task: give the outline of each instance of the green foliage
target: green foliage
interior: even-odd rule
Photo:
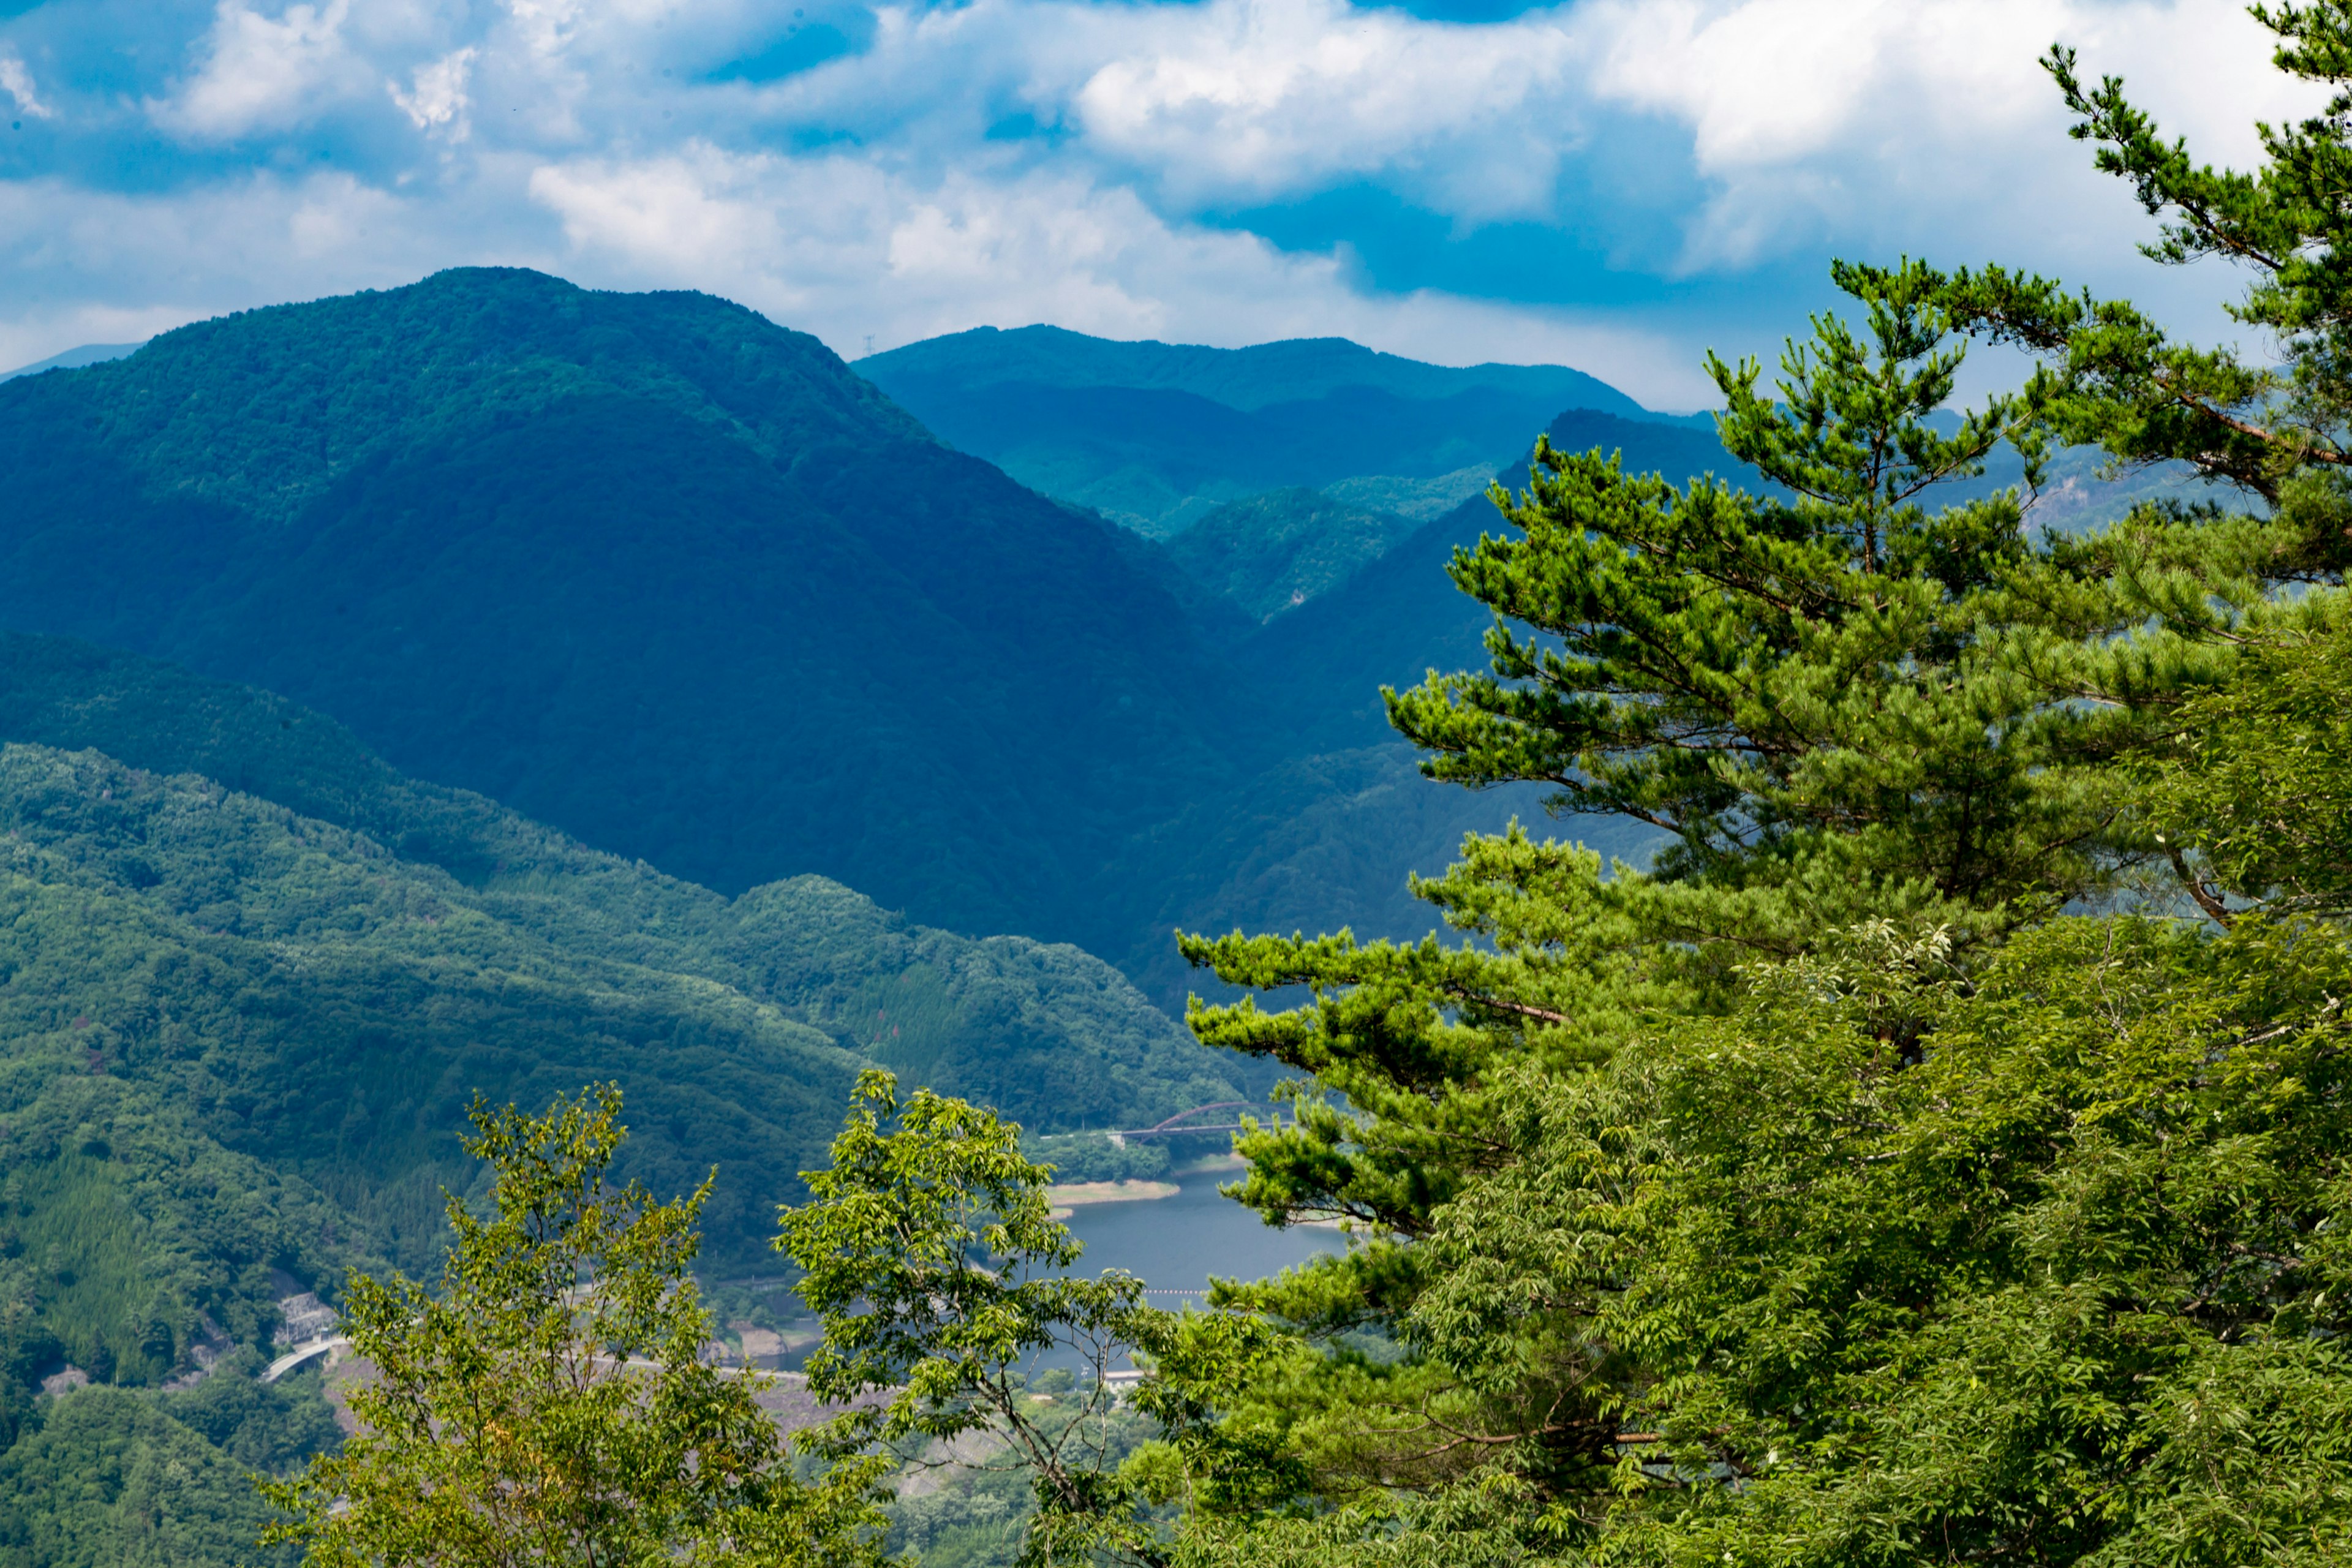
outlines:
[[[184,1564],[250,1563],[291,1567],[295,1552],[255,1549],[272,1512],[256,1493],[244,1458],[225,1452],[171,1414],[176,1402],[116,1388],[89,1387],[56,1401],[40,1426],[0,1455],[0,1563],[10,1568],[183,1568]]]
[[[731,894],[786,876],[822,873],[951,930],[1090,938],[1096,869],[1119,842],[1234,775],[1253,738],[1227,734],[1209,706],[1221,684],[1175,598],[1116,526],[1027,491],[983,462],[946,448],[814,340],[707,295],[596,293],[517,268],[446,271],[414,286],[247,312],[166,332],[122,361],[0,384],[0,620],[13,628],[90,637],[266,687],[346,723],[404,772],[481,791],[594,845]],[[953,757],[951,789],[912,785]]]
[[[257,1381],[265,1363],[259,1352],[246,1348],[225,1356],[192,1390],[163,1395],[163,1406],[180,1424],[198,1433],[245,1470],[281,1475],[304,1464],[312,1455],[336,1450],[343,1440],[340,1425],[323,1393],[319,1373],[307,1369],[290,1373],[272,1384]]]
[[[1065,1184],[1152,1180],[1164,1174],[1171,1164],[1164,1140],[1136,1140],[1115,1143],[1106,1136],[1093,1133],[1066,1133],[1022,1138],[1022,1155],[1034,1163],[1051,1167],[1055,1184]]]
[[[863,1560],[859,1534],[876,1527],[872,1463],[836,1466],[814,1490],[794,1479],[781,1436],[753,1397],[764,1380],[709,1366],[699,1357],[713,1327],[689,1277],[709,1179],[686,1199],[662,1204],[636,1184],[615,1191],[604,1177],[623,1137],[620,1092],[607,1085],[535,1117],[476,1102],[467,1152],[493,1168],[492,1217],[483,1220],[452,1198],[446,1215],[455,1235],[436,1292],[396,1274],[381,1280],[355,1274],[347,1291],[346,1331],[376,1376],[350,1398],[362,1431],[294,1479],[262,1489],[292,1519],[271,1529],[268,1540],[302,1543],[310,1564],[486,1564],[543,1561],[624,1563],[835,1563]]]
[[[1710,366],[1728,398],[1724,441],[1793,499],[1632,478],[1598,451],[1580,457],[1540,448],[1534,485],[1505,515],[1522,537],[1486,540],[1456,556],[1455,581],[1501,617],[1489,640],[1492,673],[1447,676],[1390,700],[1392,722],[1432,754],[1432,775],[1474,784],[1535,779],[1555,784],[1554,810],[1633,816],[1675,836],[1658,859],[1654,920],[1685,935],[1793,952],[1822,925],[1845,923],[1887,902],[1921,917],[1987,930],[2095,880],[2091,857],[2113,812],[2067,764],[2095,745],[2105,719],[2053,703],[2050,690],[1981,656],[2010,617],[2001,600],[2026,564],[2015,498],[2000,496],[1930,513],[1917,499],[1935,483],[1975,477],[1998,441],[2026,427],[2031,407],[1999,398],[1947,437],[1924,418],[1948,395],[1959,360],[1938,300],[1940,276],[1911,264],[1893,271],[1845,267],[1837,279],[1869,312],[1866,339],[1823,317],[1811,348],[1790,347],[1777,401],[1755,394],[1756,364]]]
[[[290,1564],[296,1552],[254,1550],[270,1514],[252,1488],[254,1473],[279,1474],[341,1442],[341,1433],[314,1373],[297,1373],[268,1386],[256,1381],[261,1357],[248,1350],[226,1355],[188,1392],[141,1393],[102,1386],[82,1387],[29,1409],[26,1429],[0,1458],[0,1564],[19,1568],[51,1565],[169,1564],[247,1562]]]
[[[2307,630],[2283,631],[2246,644],[2233,681],[2183,703],[2168,733],[2148,749],[2146,811],[2153,830],[2168,847],[2197,855],[2222,892],[2263,904],[2273,913],[2345,913],[2352,895],[2352,711],[2344,701],[2352,686],[2352,628],[2338,597],[2314,605],[2326,619]],[[2185,862],[2180,873],[2210,911],[2225,920],[2223,902]]]
[[[827,1341],[805,1363],[810,1393],[844,1406],[820,1442],[836,1457],[859,1452],[871,1444],[950,1443],[974,1434],[1014,1450],[1033,1483],[1037,1506],[1024,1536],[1024,1561],[1085,1560],[1096,1549],[1150,1557],[1151,1539],[1111,1474],[1104,1373],[1152,1314],[1141,1306],[1141,1281],[1115,1270],[1092,1280],[1066,1274],[1082,1248],[1052,1216],[1045,1190],[1050,1173],[1022,1156],[1018,1128],[968,1104],[919,1089],[902,1104],[887,1073],[865,1073],[826,1169],[806,1173],[812,1202],[784,1207],[778,1245],[803,1272],[796,1290],[824,1320]],[[1091,1394],[1075,1409],[1056,1405],[1042,1411],[1024,1393],[1022,1371],[1041,1351],[1075,1349],[1095,1370]]]
[[[2152,922],[2063,921],[2021,937],[1964,986],[1936,942],[1901,950],[1867,932],[1851,952],[1763,972],[1739,1012],[1633,1039],[1597,1073],[1529,1082],[1513,1137],[1525,1155],[1451,1208],[1431,1242],[1433,1282],[1409,1314],[1406,1337],[1456,1377],[1459,1401],[1489,1406],[1476,1428],[1515,1439],[1514,1469],[1583,1503],[1606,1562],[1895,1563],[2003,1555],[2028,1541],[2050,1562],[2228,1562],[2245,1540],[2269,1540],[2285,1562],[2352,1540],[2352,1486],[2342,1485],[2352,1372],[2341,1357],[2336,1220],[2347,1200],[2344,1027],[2336,1007],[2352,952],[2336,937],[2252,926],[2218,943]],[[1888,1003],[1934,1020],[1933,1048],[1911,1068],[1885,1038]]]
[[[1083,1248],[1052,1216],[1045,1189],[1052,1172],[1023,1156],[1019,1130],[985,1110],[920,1089],[902,1104],[887,1074],[864,1074],[827,1169],[807,1173],[813,1202],[783,1210],[779,1245],[804,1272],[796,1289],[824,1320],[826,1342],[806,1363],[809,1392],[844,1409],[808,1442],[837,1460],[867,1454],[877,1442],[903,1453],[918,1483],[951,1463],[969,1472],[959,1479],[910,1487],[893,1511],[892,1543],[919,1545],[928,1563],[1166,1563],[1171,1524],[1208,1506],[1229,1517],[1278,1504],[1297,1489],[1303,1471],[1274,1444],[1222,1418],[1256,1375],[1299,1352],[1297,1341],[1258,1316],[1228,1312],[1172,1314],[1143,1307],[1141,1280],[1114,1269],[1091,1279],[1068,1273]],[[1151,1366],[1129,1403],[1121,1403],[1106,1376],[1124,1354]],[[1026,1375],[1047,1352],[1081,1361],[1089,1374],[1083,1384],[1066,1364]]]
[[[1292,487],[1218,508],[1177,535],[1167,547],[1178,565],[1262,624],[1333,588],[1414,530],[1402,517],[1349,509],[1313,490]]]

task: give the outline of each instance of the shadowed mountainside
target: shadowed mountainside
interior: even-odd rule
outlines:
[[[1154,538],[1179,534],[1219,505],[1277,489],[1355,482],[1382,494],[1503,463],[1563,407],[1596,408],[1633,419],[1657,418],[1601,381],[1567,367],[1484,364],[1461,369],[1413,362],[1338,339],[1296,340],[1233,350],[1097,339],[1046,326],[1004,331],[985,328],[919,342],[856,361],[856,368],[957,447],[986,458],[1039,491],[1096,508]]]
[[[603,847],[728,891],[814,871],[956,929],[1071,932],[1070,894],[1125,837],[1231,780],[1258,731],[1212,714],[1227,687],[1179,604],[1168,564],[1116,527],[1026,491],[985,463],[946,448],[813,339],[699,294],[596,294],[530,272],[467,269],[394,290],[249,312],[168,332],[127,359],[0,385],[0,625],[89,637],[268,688],[341,719],[401,770],[483,792]]]
[[[971,939],[909,924],[840,885],[811,875],[726,897],[589,848],[479,796],[403,778],[332,722],[271,695],[68,641],[0,637],[0,882],[12,907],[0,1003],[16,1072],[56,1044],[62,1059],[133,1081],[167,1080],[216,1142],[310,1181],[396,1252],[433,1231],[467,1093],[534,1100],[596,1077],[618,1077],[632,1095],[633,1157],[688,1185],[713,1159],[730,1172],[712,1219],[715,1246],[757,1251],[770,1211],[835,1126],[851,1074],[867,1061],[990,1104],[1043,1131],[1160,1115],[1236,1092],[1233,1063],[1201,1047],[1108,966],[1075,949],[1013,937]]]

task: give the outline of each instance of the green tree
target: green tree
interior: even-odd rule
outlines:
[[[1194,1011],[1193,1026],[1208,1042],[1275,1058],[1310,1076],[1295,1126],[1245,1137],[1245,1199],[1277,1221],[1337,1215],[1363,1223],[1374,1240],[1349,1258],[1237,1297],[1323,1329],[1401,1310],[1420,1285],[1410,1245],[1464,1182],[1505,1157],[1493,1085],[1521,1065],[1557,1070],[1604,1057],[1643,1016],[1728,1005],[1741,963],[1801,954],[1826,931],[1883,917],[1980,942],[2105,885],[2140,847],[2098,771],[2137,731],[2131,713],[2076,701],[2005,654],[2069,564],[2021,537],[2020,496],[2005,490],[1930,510],[1937,488],[1975,479],[2005,437],[2035,450],[2041,393],[1994,400],[1946,433],[1927,418],[1949,395],[1963,350],[1941,300],[1950,279],[1908,262],[1894,269],[1840,266],[1837,279],[1864,308],[1865,330],[1822,317],[1809,346],[1788,345],[1776,397],[1759,392],[1759,365],[1709,363],[1730,404],[1720,424],[1727,447],[1773,482],[1768,493],[1627,475],[1613,456],[1538,447],[1528,491],[1495,497],[1509,531],[1455,554],[1454,580],[1496,612],[1489,671],[1441,676],[1388,700],[1393,723],[1430,753],[1426,773],[1471,786],[1549,781],[1555,812],[1629,813],[1675,835],[1645,874],[1518,833],[1466,843],[1460,865],[1415,889],[1473,942],[1453,947],[1257,937],[1184,938],[1183,952],[1233,984],[1313,987],[1316,1005],[1269,1017],[1251,1003]],[[2103,634],[2147,616],[2132,595],[2094,585]]]
[[[842,1463],[813,1488],[795,1480],[782,1436],[754,1399],[761,1380],[719,1370],[700,1359],[712,1328],[689,1275],[707,1184],[684,1199],[663,1205],[636,1184],[612,1189],[604,1176],[624,1136],[619,1089],[607,1086],[555,1103],[544,1118],[475,1102],[467,1152],[493,1168],[493,1216],[479,1219],[455,1197],[446,1205],[454,1237],[437,1293],[400,1276],[350,1279],[344,1331],[377,1375],[350,1397],[362,1431],[292,1480],[262,1488],[289,1516],[268,1539],[302,1543],[312,1564],[411,1564],[476,1568],[531,1563],[835,1564],[873,1561],[875,1463]]]
[[[2182,704],[2174,722],[2147,748],[2140,763],[2147,779],[2144,810],[2155,836],[2183,860],[2181,874],[2194,881],[2202,905],[2228,924],[2227,895],[2275,915],[2352,912],[2352,621],[2339,595],[2315,603],[2326,621],[2252,639],[2243,647],[2233,680]]]
[[[2152,255],[2242,257],[2261,272],[2242,316],[2283,336],[2284,369],[2170,344],[2141,313],[2006,272],[1837,267],[1864,325],[1822,320],[1768,396],[1757,365],[1714,361],[1725,446],[1771,482],[1763,494],[1630,476],[1610,457],[1540,448],[1527,492],[1496,497],[1507,529],[1455,556],[1454,581],[1495,611],[1489,668],[1387,694],[1392,721],[1449,781],[1550,783],[1554,811],[1632,814],[1671,836],[1646,871],[1512,834],[1466,844],[1463,863],[1419,889],[1470,943],[1362,944],[1339,937],[1186,939],[1185,952],[1235,984],[1311,988],[1307,1008],[1195,1007],[1202,1037],[1299,1070],[1297,1124],[1246,1135],[1244,1198],[1276,1220],[1339,1213],[1373,1233],[1349,1258],[1223,1293],[1314,1334],[1377,1322],[1410,1352],[1374,1365],[1344,1346],[1276,1363],[1223,1405],[1229,1427],[1275,1435],[1323,1510],[1313,1522],[1204,1527],[1187,1539],[1207,1559],[1408,1561],[1441,1528],[1507,1562],[1591,1554],[1633,1563],[2227,1562],[2251,1540],[2282,1561],[2321,1560],[2345,1544],[2331,1236],[2347,1194],[2336,1116],[2343,939],[2326,923],[2344,894],[2342,577],[2347,527],[2336,248],[2352,101],[2269,140],[2261,175],[2212,174],[2161,142],[2113,81],[2088,92],[2062,51],[2050,68],[2110,167],[2179,220]],[[2031,535],[2022,525],[2044,437],[2099,442],[2122,464],[2180,458],[2263,504],[2150,505],[2095,536]],[[2021,394],[1939,423],[1966,333],[2026,344],[2045,360]],[[2328,4],[2267,13],[2291,73],[2352,82],[2352,8]],[[2004,439],[2023,451],[2028,490],[1985,493],[1981,471]],[[2116,899],[2139,908],[2100,921],[2057,917]]]
[[[984,1109],[919,1089],[902,1101],[888,1073],[863,1074],[827,1170],[805,1173],[813,1200],[783,1210],[778,1244],[804,1272],[797,1291],[824,1319],[826,1342],[806,1363],[809,1392],[845,1409],[821,1433],[822,1450],[837,1458],[867,1454],[877,1444],[915,1462],[1016,1469],[1029,1478],[1035,1505],[1019,1530],[1024,1563],[1165,1562],[1169,1549],[1157,1509],[1209,1505],[1243,1515],[1296,1491],[1298,1479],[1273,1446],[1219,1419],[1249,1377],[1297,1349],[1297,1342],[1250,1314],[1163,1312],[1141,1305],[1141,1280],[1117,1269],[1089,1279],[1069,1273],[1083,1247],[1052,1215],[1045,1191],[1055,1169],[1023,1156],[1020,1129]],[[1152,1369],[1126,1409],[1105,1374],[1131,1355]],[[1039,1356],[1055,1351],[1081,1361],[1091,1375],[1083,1384],[1060,1367],[1029,1381]]]
[[[2263,163],[2251,174],[2197,163],[2183,140],[2165,141],[2153,116],[2131,101],[2119,77],[2085,85],[2074,50],[2055,46],[2042,61],[2077,120],[2070,134],[2096,144],[2095,166],[2129,183],[2143,207],[2163,226],[2141,253],[2174,267],[2217,258],[2252,270],[2252,283],[2230,313],[2266,340],[2260,359],[2233,347],[2202,348],[2178,342],[2146,311],[1996,267],[1961,276],[1948,300],[1971,327],[2042,355],[2051,370],[2049,410],[2066,439],[2096,442],[2121,464],[2177,459],[2281,505],[2306,552],[2294,566],[2334,578],[2352,544],[2324,522],[2344,513],[2347,416],[2352,415],[2352,274],[2345,245],[2352,227],[2347,174],[2352,167],[2352,6],[2339,0],[2252,6],[2249,13],[2279,39],[2272,58],[2281,72],[2330,89],[2322,110],[2290,126],[2257,125]]]
[[[1045,1191],[1053,1170],[1022,1155],[1019,1129],[982,1109],[920,1089],[902,1102],[889,1073],[863,1073],[827,1169],[804,1173],[812,1201],[783,1209],[777,1245],[804,1273],[796,1291],[824,1319],[825,1343],[805,1363],[810,1393],[846,1408],[823,1434],[824,1450],[838,1458],[863,1453],[878,1442],[919,1458],[938,1446],[977,1438],[980,1449],[1009,1448],[1033,1479],[1037,1506],[1023,1540],[1024,1562],[1087,1561],[1098,1552],[1150,1561],[1158,1552],[1129,1489],[1118,1480],[1108,1414],[1113,1396],[1102,1375],[1122,1358],[1144,1319],[1139,1279],[1115,1270],[1091,1279],[1066,1274],[1082,1247],[1053,1216]],[[1024,1373],[1042,1352],[1076,1350],[1095,1374],[1078,1407],[1027,1395]]]
[[[1339,1565],[1462,1562],[1844,1567],[1990,1562],[2203,1564],[2334,1563],[2352,1547],[2352,1368],[2345,1353],[2343,1220],[2352,1205],[2352,1032],[2335,1001],[2352,984],[2352,947],[2338,935],[2250,918],[2219,939],[2180,923],[2133,916],[2046,922],[1963,973],[1947,942],[1871,926],[1799,960],[1758,966],[1730,1013],[1663,1019],[1588,1071],[1516,1073],[1516,1111],[1500,1130],[1514,1155],[1447,1204],[1423,1241],[1427,1282],[1398,1325],[1444,1397],[1370,1389],[1352,1413],[1397,1455],[1476,1447],[1476,1468],[1391,1467],[1389,1487],[1339,1490],[1311,1518],[1212,1521],[1189,1536],[1180,1562]],[[1279,1384],[1245,1391],[1227,1406],[1246,1420],[1297,1395]],[[1921,1027],[1933,1047],[1911,1063],[1886,1038],[1891,1020]]]

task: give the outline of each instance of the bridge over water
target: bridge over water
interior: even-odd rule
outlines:
[[[1178,1113],[1150,1128],[1112,1131],[1106,1135],[1120,1139],[1132,1139],[1243,1131],[1246,1124],[1237,1120],[1230,1122],[1209,1124],[1192,1123],[1188,1119],[1221,1110],[1238,1110],[1251,1108],[1258,1103],[1247,1100],[1207,1103]],[[1262,1129],[1276,1129],[1285,1125],[1277,1110],[1273,1110],[1255,1124]]]

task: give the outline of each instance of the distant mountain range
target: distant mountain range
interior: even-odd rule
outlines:
[[[0,383],[55,369],[72,369],[127,357],[143,345],[143,341],[132,343],[80,345],[45,359],[10,370],[0,371]]]
[[[1591,409],[1631,419],[1663,419],[1598,379],[1564,366],[1486,364],[1455,368],[1406,360],[1339,339],[1294,340],[1238,349],[1105,341],[1043,325],[1004,331],[985,328],[915,343],[858,361],[854,367],[952,445],[993,462],[1031,488],[1094,508],[1154,538],[1176,534],[1219,505],[1275,489],[1354,483],[1349,503],[1426,517],[1482,490],[1492,473],[1524,452],[1536,432],[1564,408]]]

